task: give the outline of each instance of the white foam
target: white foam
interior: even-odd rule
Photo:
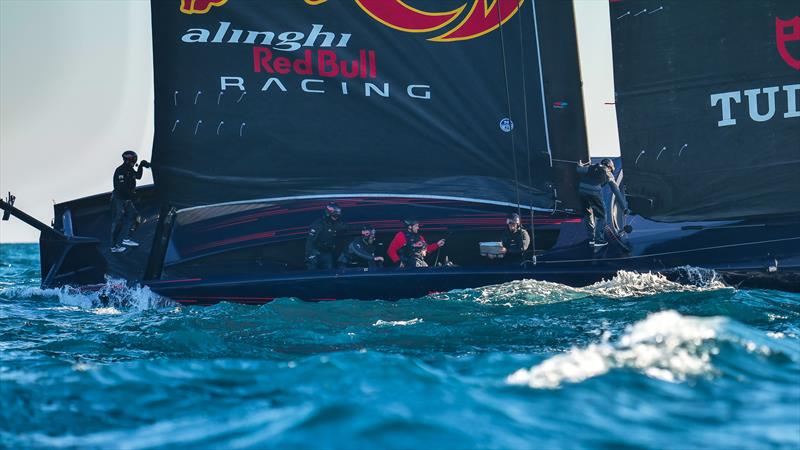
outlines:
[[[479,295],[474,302],[511,307],[518,305],[530,306],[563,302],[593,296],[600,296],[610,298],[620,298],[641,297],[672,292],[698,292],[730,288],[724,284],[718,274],[713,270],[686,266],[673,269],[682,283],[670,281],[666,276],[658,273],[642,273],[619,270],[611,280],[604,280],[585,287],[575,288],[561,284],[531,279],[518,280],[496,285],[487,286],[477,289]],[[474,297],[474,289],[451,291],[444,295],[445,299],[456,300]]]
[[[511,307],[515,304],[531,305],[557,303],[567,301],[585,296],[580,290],[557,283],[527,279],[489,286],[480,289],[480,296],[475,300],[479,303],[490,304],[497,304]]]
[[[688,273],[687,281],[695,280],[687,284],[670,281],[664,275],[657,273],[641,273],[621,270],[609,281],[604,280],[581,289],[584,292],[588,294],[614,298],[648,296],[668,292],[693,292],[715,290],[729,287],[721,282],[717,274],[713,270],[695,268],[686,266],[678,269],[681,273]]]
[[[130,309],[140,311],[175,306],[174,302],[153,292],[146,286],[140,286],[128,287],[124,280],[107,278],[106,283],[100,289],[92,291],[69,286],[53,289],[43,289],[36,287],[14,287],[0,290],[4,296],[27,299],[34,298],[46,298],[57,299],[65,310],[72,308],[89,309],[96,314],[120,314],[122,309]]]
[[[423,322],[423,319],[419,318],[415,318],[410,320],[404,321],[389,321],[379,320],[375,322],[372,326],[376,327],[397,326],[406,326],[418,324]]]
[[[50,298],[57,298],[61,289],[43,289],[36,287],[12,287],[0,289],[0,293],[4,296],[16,298],[27,299],[39,297]]]
[[[683,316],[677,312],[669,310],[652,314],[630,327],[617,343],[601,342],[581,349],[574,348],[565,354],[554,356],[529,369],[521,369],[508,376],[506,380],[509,384],[526,385],[535,388],[556,388],[566,382],[574,383],[604,374],[615,368],[628,368],[640,371],[650,377],[670,382],[680,382],[691,376],[696,376],[712,372],[711,356],[719,350],[707,343],[717,337],[718,331],[725,320],[721,318],[700,318]]]

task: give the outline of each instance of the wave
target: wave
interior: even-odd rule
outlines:
[[[57,288],[44,289],[37,287],[13,287],[0,289],[0,295],[17,299],[57,299],[60,304],[67,307],[75,307],[83,309],[88,309],[97,314],[119,314],[124,310],[130,310],[141,311],[151,309],[158,309],[176,306],[174,302],[151,291],[149,287],[139,285],[129,286],[125,281],[108,277],[104,285],[88,288],[68,286]]]
[[[585,287],[572,287],[556,283],[527,279],[473,289],[457,290],[432,296],[437,299],[458,300],[469,299],[478,303],[510,306],[519,305],[531,306],[564,302],[581,299],[592,296],[620,299],[634,297],[644,297],[667,293],[704,292],[732,288],[723,283],[720,276],[714,270],[686,266],[673,269],[669,274],[680,281],[672,281],[663,274],[650,272],[644,273],[620,270],[611,280],[604,280]]]
[[[649,296],[664,293],[691,292],[706,291],[732,288],[722,282],[718,274],[714,270],[683,266],[672,270],[679,281],[670,281],[664,274],[651,272],[643,273],[620,270],[611,280],[599,282],[581,289],[588,294],[614,298]]]
[[[682,382],[691,377],[714,375],[713,358],[720,353],[722,344],[732,344],[738,349],[767,356],[773,353],[772,347],[759,336],[749,332],[747,328],[735,326],[729,319],[720,317],[698,317],[684,316],[672,309],[652,314],[645,319],[629,327],[623,336],[617,341],[612,343],[605,339],[600,343],[592,344],[584,348],[574,348],[567,353],[554,356],[529,369],[520,369],[507,377],[505,382],[515,385],[525,385],[535,388],[557,388],[566,383],[576,383],[605,374],[615,369],[632,369],[649,377],[669,382]],[[798,359],[797,353],[784,346],[776,352],[788,354],[791,359]]]

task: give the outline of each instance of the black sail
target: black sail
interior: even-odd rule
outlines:
[[[154,178],[163,200],[181,206],[260,198],[329,194],[378,193],[444,195],[554,207],[554,192],[568,200],[574,184],[571,172],[553,166],[552,159],[585,159],[587,152],[571,2],[455,0],[226,0],[151,1],[154,54],[155,107]]]
[[[668,221],[726,219],[800,213],[800,31],[800,3],[795,0],[684,0],[622,0],[610,2],[617,112],[627,192],[637,212],[655,220]]]

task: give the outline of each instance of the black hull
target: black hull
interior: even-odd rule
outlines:
[[[533,219],[536,241],[536,261],[520,265],[488,261],[477,253],[478,240],[496,240],[503,228],[503,215],[516,208],[505,205],[460,199],[421,197],[353,197],[341,199],[349,222],[375,224],[384,246],[402,226],[399,218],[413,214],[421,220],[428,241],[446,237],[448,252],[428,257],[432,265],[449,257],[458,267],[346,269],[312,272],[303,267],[303,245],[308,226],[328,198],[278,199],[209,206],[165,215],[151,189],[142,191],[139,209],[147,220],[133,236],[143,245],[120,255],[108,252],[109,211],[107,194],[56,205],[55,230],[43,230],[41,243],[43,287],[104,285],[107,277],[149,286],[156,293],[185,304],[211,304],[223,301],[258,304],[286,296],[311,301],[342,299],[396,299],[421,297],[432,293],[497,284],[522,279],[532,279],[579,287],[612,278],[620,271],[661,273],[676,281],[695,282],[682,267],[711,269],[730,286],[800,292],[800,216],[763,218],[758,220],[661,224],[636,217],[627,219],[636,229],[630,234],[606,232],[611,244],[597,250],[589,246],[581,219],[570,212],[523,214],[526,229]],[[344,236],[341,245],[353,237]]]
[[[521,280],[533,280],[556,283],[574,287],[584,287],[603,280],[610,280],[619,270],[615,267],[609,266],[593,267],[576,267],[553,266],[543,267],[488,269],[437,268],[402,270],[345,270],[335,273],[312,273],[283,277],[239,278],[208,280],[197,279],[158,281],[147,283],[154,292],[182,304],[193,305],[212,305],[223,301],[247,304],[264,304],[279,298],[298,298],[309,301],[327,301],[348,299],[369,300],[394,300],[415,298],[458,289],[476,288]],[[789,270],[776,274],[768,274],[763,270],[751,270],[723,271],[716,272],[723,282],[739,288],[764,288],[800,292],[800,269]],[[659,272],[674,281],[690,281],[691,274],[685,269],[667,269]]]

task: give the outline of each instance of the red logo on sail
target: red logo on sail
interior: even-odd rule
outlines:
[[[181,0],[180,11],[185,14],[204,14],[210,11],[212,7],[224,5],[228,0]]]
[[[446,27],[460,17],[464,11],[468,10],[467,14],[451,29],[430,39],[431,41],[448,42],[472,39],[486,34],[496,29],[516,14],[524,0],[473,0],[449,11],[424,11],[409,5],[405,0],[355,0],[356,4],[372,18],[387,26],[401,31],[417,33],[437,31]],[[307,4],[316,5],[324,3],[328,0],[305,0]]]
[[[776,17],[776,45],[779,53],[787,64],[797,70],[800,70],[800,59],[794,57],[789,51],[787,47],[787,43],[795,41],[800,41],[800,16],[797,16],[789,20],[782,20]]]
[[[406,32],[418,33],[438,31],[455,22],[459,17],[464,16],[454,27],[430,39],[431,41],[444,42],[467,40],[482,36],[496,29],[516,14],[524,0],[472,0],[454,9],[446,11],[423,11],[408,4],[403,0],[354,0],[356,4],[372,18],[389,27]],[[215,7],[224,5],[229,0],[181,0],[180,11],[186,14],[205,14]],[[323,4],[329,0],[303,0],[308,4],[313,6]]]

